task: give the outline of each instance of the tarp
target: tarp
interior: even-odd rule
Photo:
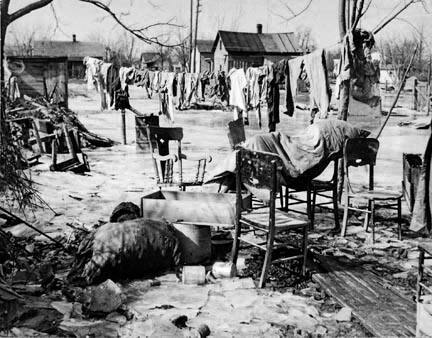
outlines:
[[[359,129],[344,121],[333,119],[326,119],[322,120],[318,120],[301,132],[294,136],[290,136],[280,132],[275,132],[264,134],[260,134],[246,140],[242,147],[249,149],[273,153],[279,155],[283,162],[284,166],[282,174],[285,182],[290,181],[297,178],[306,177],[310,179],[315,177],[322,173],[332,159],[341,156],[345,139],[349,138],[362,137],[367,136],[369,132]],[[236,160],[235,152],[232,152],[214,171],[209,177],[211,177],[207,183],[216,182],[222,182],[226,177],[235,172]]]

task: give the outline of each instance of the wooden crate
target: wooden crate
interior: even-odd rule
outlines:
[[[417,187],[420,175],[422,164],[422,158],[420,154],[411,154],[403,153],[403,174],[402,187],[405,199],[408,205],[410,211],[411,213],[413,209],[417,191]]]
[[[158,219],[165,219],[171,222],[185,222],[200,225],[229,226],[233,226],[235,221],[236,194],[191,192],[171,191],[158,191],[145,196],[141,200],[141,216],[145,218]],[[251,194],[243,194],[243,208],[249,208],[251,205]]]

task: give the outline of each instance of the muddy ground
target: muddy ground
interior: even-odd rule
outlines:
[[[130,320],[122,314],[116,313],[109,318],[94,319],[79,315],[74,317],[73,304],[57,292],[56,297],[47,291],[38,297],[57,302],[53,306],[63,314],[62,330],[53,333],[105,336],[186,335],[186,330],[172,325],[169,319],[176,315],[185,314],[189,319],[188,326],[197,327],[203,323],[208,325],[214,336],[281,336],[285,335],[346,336],[364,336],[370,334],[355,320],[344,322],[335,319],[340,307],[308,278],[303,279],[281,267],[272,269],[268,286],[264,292],[252,288],[263,257],[252,251],[245,251],[247,265],[241,273],[243,279],[201,287],[185,287],[178,283],[173,275],[160,276],[161,286],[150,287],[147,281],[131,281],[121,286],[134,317]],[[115,206],[124,200],[139,204],[140,197],[157,189],[150,154],[137,151],[135,141],[135,126],[133,113],[127,113],[127,145],[119,144],[111,148],[86,149],[92,171],[84,175],[49,171],[50,156],[42,157],[41,164],[32,168],[31,174],[41,195],[56,213],[46,209],[26,214],[27,219],[48,234],[69,239],[81,228],[90,229],[106,222]],[[360,230],[361,217],[353,216],[348,237],[344,239],[334,237],[329,231],[333,224],[332,215],[325,212],[317,214],[316,231],[311,236],[311,250],[343,259],[365,261],[374,270],[409,297],[413,296],[413,281],[415,270],[417,236],[407,231],[409,216],[407,207],[404,203],[404,235],[409,238],[402,242],[396,241],[396,223],[389,214],[378,214],[378,240],[375,246],[370,244],[369,236]],[[397,126],[400,121],[422,118],[400,108],[398,116],[392,117],[381,137],[375,179],[377,186],[400,191],[402,176],[402,153],[423,153],[429,131]],[[231,112],[190,110],[175,113],[175,126],[184,127],[184,153],[209,153],[213,159],[209,170],[223,159],[230,150],[225,127],[232,118]],[[97,93],[86,89],[84,83],[70,83],[69,105],[88,129],[121,142],[120,113],[115,111],[99,112]],[[131,104],[144,114],[158,113],[158,101],[146,99],[144,89],[131,87]],[[305,111],[297,110],[293,118],[283,115],[277,129],[291,134],[308,125],[309,117]],[[31,237],[33,241],[46,241],[41,236],[22,224],[6,229],[18,237]],[[252,112],[250,118],[251,125],[245,129],[247,137],[267,130],[259,128]],[[360,170],[353,175],[353,184],[365,182]],[[59,277],[67,271],[67,264],[60,264]],[[361,125],[376,133],[379,125]],[[18,335],[26,332],[22,328],[8,333]],[[205,191],[214,191],[216,186],[204,186]],[[311,271],[319,269],[311,259]],[[351,246],[352,252],[340,249]],[[264,303],[269,314],[263,313]],[[170,125],[162,119],[161,125]],[[241,298],[250,300],[246,305]]]

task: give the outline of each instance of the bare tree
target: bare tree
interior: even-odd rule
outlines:
[[[395,76],[399,83],[401,81],[405,70],[412,56],[413,51],[418,45],[418,52],[419,54],[414,61],[411,69],[411,73],[422,79],[426,79],[427,75],[426,68],[424,66],[428,61],[424,53],[420,54],[420,48],[421,44],[415,36],[407,37],[393,36],[378,40],[377,47],[383,57],[384,65],[390,68],[395,72]]]
[[[313,36],[312,31],[310,27],[302,26],[300,26],[296,28],[295,37],[301,49],[302,50],[306,52],[310,52],[316,49],[316,41]]]
[[[188,69],[190,53],[189,38],[188,36],[184,37],[183,38],[182,32],[178,29],[176,44],[177,42],[178,46],[174,47],[172,51],[172,52],[182,65],[184,69]]]

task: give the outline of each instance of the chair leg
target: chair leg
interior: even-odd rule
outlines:
[[[421,283],[423,278],[424,270],[424,265],[425,251],[422,249],[420,249],[419,252],[418,271],[417,281],[416,294],[416,301],[419,302],[420,302],[421,298],[422,288]]]
[[[371,204],[370,214],[372,229],[372,243],[375,243],[375,216],[374,218],[375,201],[373,200],[372,199]]]
[[[283,186],[281,185],[279,189],[280,199],[280,205],[282,210],[284,210],[284,205],[283,201],[284,203],[283,190]]]
[[[308,219],[310,223],[309,225],[311,230],[313,229],[313,221],[312,223],[313,218],[312,213],[312,199],[311,197],[312,193],[310,188],[308,188],[306,192],[307,198],[307,211]]]
[[[316,201],[316,197],[317,193],[315,189],[313,189],[312,194],[312,199],[311,216],[311,223],[310,227],[312,231],[314,228],[315,210]]]
[[[398,239],[401,240],[402,240],[402,208],[401,199],[400,197],[397,201],[398,215]]]
[[[347,223],[348,219],[349,198],[350,197],[346,196],[344,198],[344,213],[343,217],[341,233],[341,237],[344,237],[346,234]]]
[[[303,229],[303,241],[302,245],[303,253],[303,260],[302,271],[302,275],[305,276],[306,274],[307,253],[308,249],[308,241],[307,239],[308,235],[308,231],[307,226],[304,226]]]
[[[265,284],[267,277],[268,270],[271,264],[272,259],[272,255],[274,239],[274,231],[270,231],[268,234],[266,250],[266,253],[263,266],[261,275],[258,287],[262,289],[265,285]]]
[[[236,264],[238,256],[240,242],[241,226],[239,222],[237,221],[235,225],[234,236],[232,249],[231,256],[231,262],[234,264]]]
[[[367,211],[369,211],[369,213],[365,213],[365,216],[364,223],[363,227],[366,233],[368,230],[368,229],[370,218],[371,205],[371,201],[369,200],[368,199],[368,204]]]
[[[337,188],[336,186],[334,190],[333,188],[333,197],[332,195],[333,203],[333,210],[335,222],[335,229],[338,230],[340,229],[339,212],[339,204],[338,199]]]

